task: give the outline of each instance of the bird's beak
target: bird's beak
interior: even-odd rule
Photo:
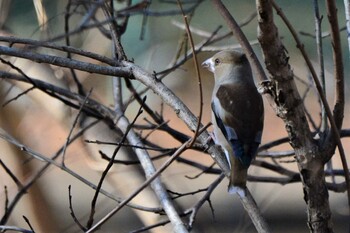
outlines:
[[[211,72],[214,72],[212,63],[211,59],[208,59],[206,60],[201,64],[203,68],[207,69]]]
[[[205,61],[201,64],[203,68],[204,68],[208,69],[209,67],[209,63],[207,59],[206,61]]]

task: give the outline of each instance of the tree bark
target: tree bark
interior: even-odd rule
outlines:
[[[279,117],[283,120],[289,137],[291,146],[294,148],[304,191],[304,199],[307,205],[308,223],[311,232],[333,232],[331,214],[328,198],[328,192],[325,181],[323,154],[319,148],[317,142],[313,139],[306,119],[304,106],[296,87],[293,77],[293,72],[288,62],[289,58],[283,45],[279,37],[278,30],[273,21],[273,14],[271,2],[268,0],[256,0],[259,30],[258,38],[263,51],[266,67],[271,76],[271,82],[264,83],[265,93],[269,94],[273,97],[276,104],[275,111]]]

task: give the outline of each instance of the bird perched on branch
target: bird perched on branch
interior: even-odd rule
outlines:
[[[202,66],[206,68],[214,74],[215,84],[212,96],[212,122],[214,129],[214,141],[223,148],[231,170],[230,181],[228,189],[229,193],[235,193],[246,187],[247,173],[249,167],[257,152],[258,147],[261,141],[263,126],[264,113],[262,97],[258,92],[254,82],[250,65],[244,53],[234,50],[225,50],[216,54],[202,63]]]

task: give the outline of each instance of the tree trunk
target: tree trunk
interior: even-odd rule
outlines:
[[[308,223],[311,232],[333,232],[332,227],[331,213],[329,205],[328,195],[328,191],[326,187],[324,172],[324,157],[317,142],[313,139],[306,119],[304,106],[299,94],[293,78],[294,76],[288,61],[288,56],[285,48],[280,40],[277,28],[274,24],[272,6],[270,0],[257,0],[257,7],[259,30],[258,39],[261,45],[263,52],[266,66],[271,76],[271,81],[263,83],[264,92],[271,95],[275,103],[272,105],[277,115],[284,121],[291,145],[295,151],[297,161],[302,181],[304,195],[304,199],[307,205]]]

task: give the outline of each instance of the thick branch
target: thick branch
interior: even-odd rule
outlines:
[[[253,197],[250,192],[246,187],[245,189],[245,195],[240,195],[240,193],[238,192],[240,199],[244,207],[251,218],[257,230],[258,228],[259,232],[260,233],[266,233],[270,232],[270,231],[269,227],[264,219],[263,219],[259,209]],[[252,202],[253,204],[253,205],[251,204]]]

